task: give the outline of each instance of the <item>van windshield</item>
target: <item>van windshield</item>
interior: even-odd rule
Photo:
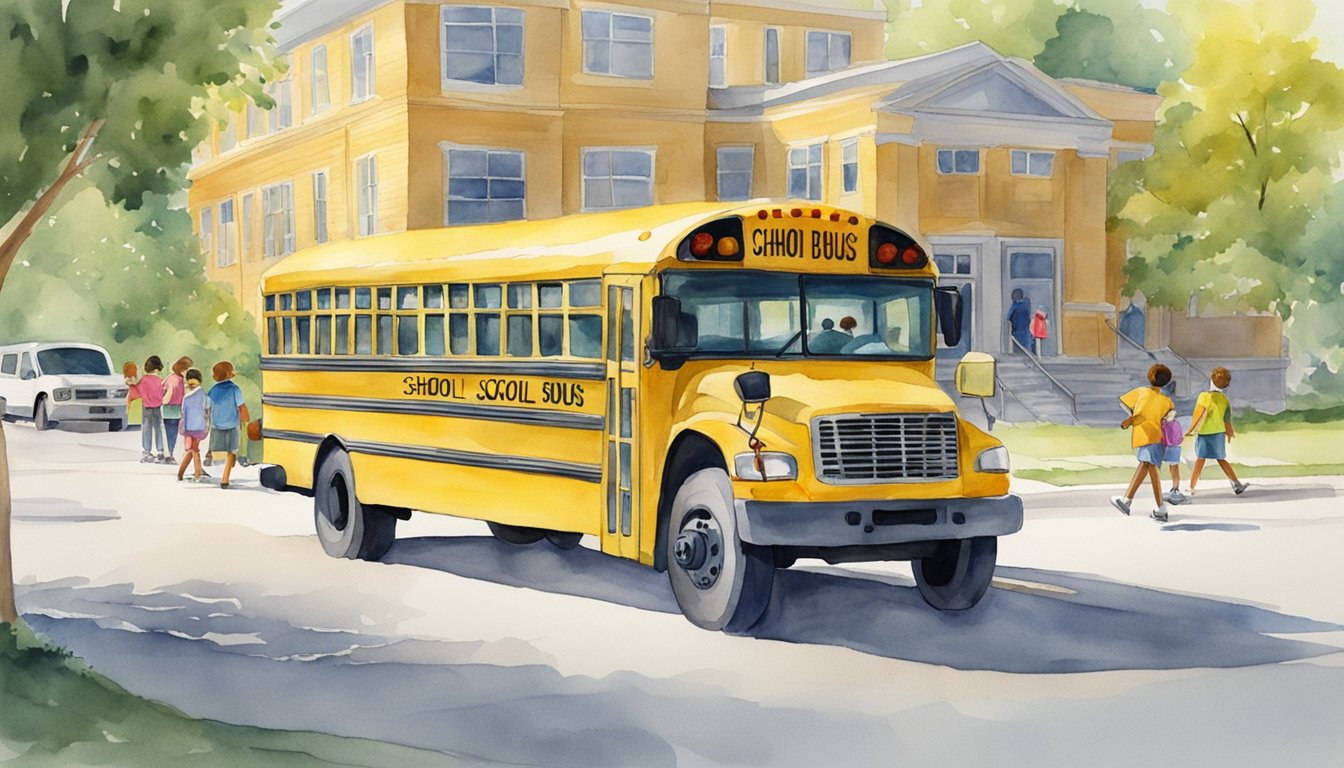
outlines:
[[[71,347],[73,348],[52,348],[39,351],[37,357],[40,369],[43,375],[110,375],[109,365],[106,356],[99,350]]]
[[[695,318],[697,336],[693,356],[816,357],[927,359],[932,355],[932,281],[860,275],[804,275],[741,270],[671,271],[663,276],[663,292],[680,300],[683,312]]]

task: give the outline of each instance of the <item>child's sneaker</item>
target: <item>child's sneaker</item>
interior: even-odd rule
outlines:
[[[1153,509],[1151,516],[1155,521],[1165,523],[1169,520],[1166,504]]]
[[[203,466],[212,466],[213,462],[212,455],[206,454],[202,461]]]
[[[1127,516],[1131,514],[1131,500],[1121,496],[1114,496],[1109,500],[1113,506],[1123,514]]]
[[[168,455],[163,459],[163,463],[171,465],[176,465],[177,461],[174,456]]]
[[[1240,495],[1247,489],[1248,485],[1247,483],[1238,481],[1233,484],[1233,490],[1235,495]]]
[[[143,452],[139,463],[151,463],[153,460],[151,456],[148,452]]]
[[[1189,500],[1189,497],[1178,489],[1172,489],[1163,496],[1164,500],[1168,503],[1177,505],[1182,504]]]

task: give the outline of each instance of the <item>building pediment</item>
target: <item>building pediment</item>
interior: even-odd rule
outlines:
[[[1027,63],[1012,59],[999,58],[933,74],[901,85],[877,106],[878,111],[915,115],[930,114],[1010,118],[1108,122],[1087,105]]]

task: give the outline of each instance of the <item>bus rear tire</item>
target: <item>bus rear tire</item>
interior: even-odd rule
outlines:
[[[348,453],[339,449],[331,452],[322,460],[314,482],[315,529],[324,550],[333,557],[377,561],[384,556],[394,541],[397,518],[381,507],[362,504],[356,496],[353,468]]]
[[[933,556],[914,561],[912,568],[919,592],[928,604],[941,611],[957,611],[969,609],[978,603],[989,588],[994,573],[997,551],[997,539],[991,536],[939,542]]]
[[[710,468],[697,471],[686,478],[676,492],[668,518],[666,562],[673,593],[686,619],[704,629],[742,632],[754,625],[764,613],[772,590],[774,569],[772,550],[741,541],[738,534],[731,484],[724,469]]]
[[[515,546],[526,546],[537,542],[546,537],[547,531],[542,529],[504,524],[491,521],[486,522],[493,536],[499,540]]]

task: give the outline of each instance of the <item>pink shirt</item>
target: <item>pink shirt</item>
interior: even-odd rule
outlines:
[[[163,405],[164,395],[164,382],[157,374],[147,373],[142,377],[137,386],[145,408],[158,408]]]
[[[165,397],[163,403],[165,405],[178,406],[182,405],[185,389],[185,382],[184,377],[176,373],[171,373],[164,380],[164,391]]]

